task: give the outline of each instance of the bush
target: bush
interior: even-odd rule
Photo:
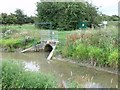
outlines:
[[[4,60],[2,63],[2,88],[15,88],[16,86],[16,81],[20,81],[19,80],[22,76],[23,70],[22,66],[17,62],[10,60]]]
[[[24,73],[23,74],[20,80],[16,82],[16,87],[29,88],[55,88],[57,84],[56,83],[55,78],[50,75],[48,75],[36,72],[28,72],[28,71]]]
[[[48,75],[39,72],[35,72],[25,71],[23,67],[23,66],[24,65],[19,62],[11,60],[3,60],[2,71],[2,88],[55,88],[57,85],[55,78],[53,76],[46,74]]]
[[[73,51],[74,53],[74,48],[73,44],[68,45],[70,46],[65,46],[63,50],[62,48],[62,54],[65,56],[72,57]]]
[[[103,52],[103,50],[101,48],[93,46],[89,46],[87,47],[88,51],[88,55],[90,59],[97,61],[100,59]]]
[[[115,49],[119,48],[118,47],[118,34],[117,30],[94,30],[90,31],[86,31],[84,34],[82,31],[79,33],[74,33],[72,34],[67,36],[67,40],[66,42],[65,49],[63,49],[63,53],[61,53],[67,56],[69,56],[75,59],[83,60],[89,62],[88,60],[90,60],[91,63],[92,61],[95,66],[94,62],[95,63],[97,64],[95,65],[104,66],[117,67],[117,62],[118,64],[117,57],[118,59],[117,55],[117,51]]]
[[[108,61],[109,65],[113,67],[117,67],[118,61],[118,50],[114,50],[112,53],[111,52],[108,58]]]
[[[74,81],[67,81],[67,86],[70,88],[80,88],[81,86],[77,83]]]
[[[33,45],[34,45],[34,43],[38,44],[36,42],[38,41],[31,38],[25,39],[27,38],[21,38],[17,39],[13,38],[15,39],[4,39],[0,40],[0,47],[6,48],[8,52],[9,51],[15,51],[15,49],[20,48],[27,48]]]
[[[0,45],[5,48],[7,48],[8,51],[14,51],[15,48],[19,47],[21,43],[21,39],[4,39],[0,41]]]
[[[73,56],[75,59],[86,60],[87,60],[88,54],[87,47],[83,44],[78,44],[78,46],[77,44],[74,52],[73,50]]]

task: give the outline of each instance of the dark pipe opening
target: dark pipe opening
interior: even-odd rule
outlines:
[[[45,52],[51,52],[53,48],[52,47],[51,45],[47,44],[44,49]]]

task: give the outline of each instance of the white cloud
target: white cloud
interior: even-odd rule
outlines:
[[[36,8],[36,4],[35,6],[36,2],[38,2],[41,0],[0,0],[0,13],[5,12],[5,13],[9,13],[12,12],[13,13],[17,8],[18,10],[18,8],[23,10],[25,14],[30,15],[28,16],[33,15],[34,15]],[[117,14],[118,12],[118,1],[120,0],[85,0],[91,2],[93,2],[91,3],[98,7],[100,7],[100,9],[99,9],[102,13],[110,15]]]
[[[100,8],[99,10],[103,13],[106,14],[110,15],[117,14],[118,14],[118,4],[119,0],[86,0],[93,3],[91,4],[93,4]]]
[[[9,13],[12,12],[12,13],[17,9],[22,9],[23,10],[25,14],[32,15],[34,14],[36,9],[36,4],[35,6],[36,2],[41,1],[39,0],[1,0],[0,3],[0,13],[5,12],[5,13]]]

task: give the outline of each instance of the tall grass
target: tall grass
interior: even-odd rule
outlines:
[[[75,60],[84,61],[90,62],[92,66],[93,65],[104,66],[110,67],[117,68],[118,60],[118,37],[117,30],[92,30],[90,31],[85,31],[87,32],[82,31],[79,33],[74,33],[70,35],[67,36],[66,44],[65,45],[62,51],[62,55],[64,56],[71,57]]]

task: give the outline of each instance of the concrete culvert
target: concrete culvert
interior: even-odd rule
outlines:
[[[52,47],[51,45],[47,44],[44,49],[45,52],[51,52],[53,48]]]

